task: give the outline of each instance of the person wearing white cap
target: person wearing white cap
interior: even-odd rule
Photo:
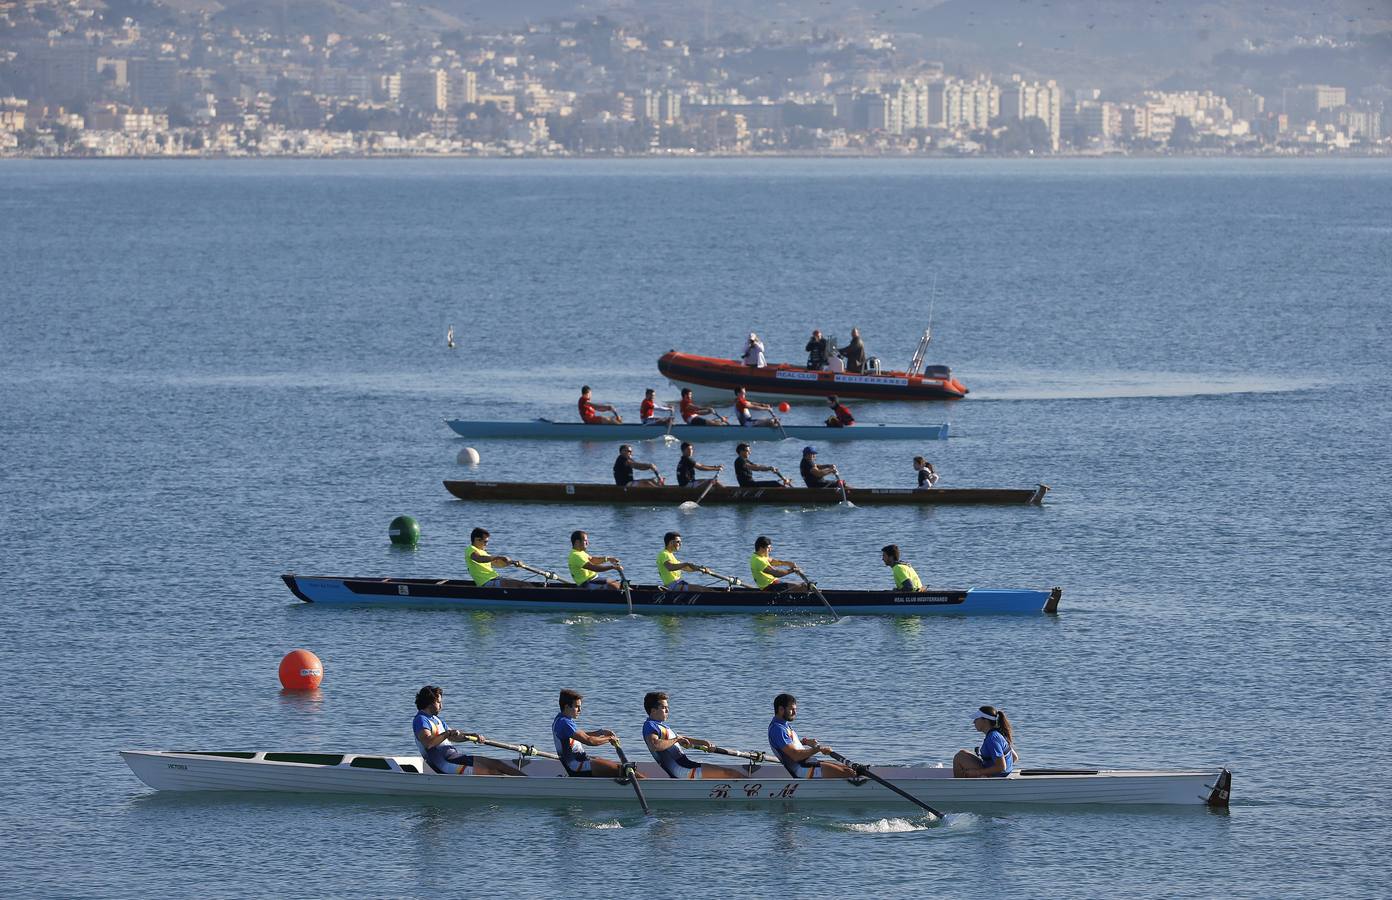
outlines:
[[[1004,711],[988,705],[977,708],[972,714],[972,726],[985,736],[976,752],[964,749],[958,751],[953,760],[953,776],[959,778],[982,777],[1001,777],[1009,775],[1018,756],[1013,747],[1013,731]]]
[[[742,360],[745,366],[759,368],[766,367],[765,350],[764,344],[755,332],[751,332],[746,346],[742,354]]]

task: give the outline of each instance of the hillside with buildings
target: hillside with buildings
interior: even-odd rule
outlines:
[[[576,4],[533,1],[519,4],[224,0],[27,0],[0,0],[0,154],[49,156],[200,155],[1064,154],[1141,153],[1269,154],[1389,151],[1384,115],[1392,92],[1392,35],[1380,17],[1336,16],[1353,8],[1341,2],[1299,17],[1291,6],[1269,6],[1260,27],[1249,23],[1261,4],[1163,4],[953,0],[866,10],[838,0],[781,3],[758,15],[729,13],[731,4],[619,4],[608,17],[571,16]]]

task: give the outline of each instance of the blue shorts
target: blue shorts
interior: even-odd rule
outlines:
[[[433,761],[427,752],[426,761],[429,766],[442,774],[473,774],[472,770],[476,762],[472,755],[464,753],[453,746],[445,748]]]

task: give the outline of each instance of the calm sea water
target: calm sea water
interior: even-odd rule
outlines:
[[[693,893],[718,896],[1007,893],[1054,896],[1369,895],[1387,891],[1389,575],[1392,169],[1382,162],[453,162],[7,163],[0,167],[0,531],[7,611],[0,647],[8,775],[0,831],[0,886],[8,895]],[[957,813],[935,827],[894,810],[676,810],[646,821],[628,805],[605,808],[314,797],[156,795],[120,763],[117,748],[243,748],[409,752],[413,693],[426,682],[446,685],[446,721],[505,739],[544,743],[559,687],[586,692],[586,722],[637,737],[644,690],[669,690],[678,729],[758,749],[775,692],[799,694],[801,730],[877,762],[936,762],[975,742],[964,712],[985,701],[1009,710],[1028,765],[1229,766],[1236,772],[1232,810],[1011,809]],[[442,478],[605,480],[614,446],[480,441],[481,464],[463,468],[444,418],[569,416],[580,383],[633,414],[646,385],[672,396],[653,363],[669,347],[729,357],[757,329],[774,359],[797,358],[812,326],[844,336],[859,325],[873,353],[902,367],[932,313],[934,362],[949,363],[973,393],[959,404],[854,406],[862,421],[951,421],[949,442],[825,447],[854,484],[911,484],[910,457],[925,450],[953,486],[1054,486],[1043,509],[617,509],[461,504],[443,492]],[[320,609],[297,603],[278,581],[280,572],[459,576],[469,528],[488,526],[498,551],[559,567],[573,527],[647,577],[663,531],[683,530],[687,557],[740,573],[754,535],[765,533],[829,587],[884,583],[877,548],[896,541],[932,585],[1065,587],[1057,619],[652,619]],[[328,671],[317,697],[281,695],[277,660],[296,645],[315,649]],[[388,547],[387,521],[414,514],[425,532],[415,553]],[[800,443],[760,445],[755,457],[793,470]],[[638,452],[672,474],[676,450],[645,443]],[[700,457],[729,463],[732,449],[712,444]]]

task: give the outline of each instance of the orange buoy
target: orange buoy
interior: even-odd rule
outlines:
[[[791,408],[789,401],[781,401],[778,406],[779,411],[783,413],[788,413]]]
[[[294,649],[285,655],[279,665],[279,679],[283,687],[288,690],[314,690],[320,686],[323,676],[323,666],[317,655],[307,649]]]

